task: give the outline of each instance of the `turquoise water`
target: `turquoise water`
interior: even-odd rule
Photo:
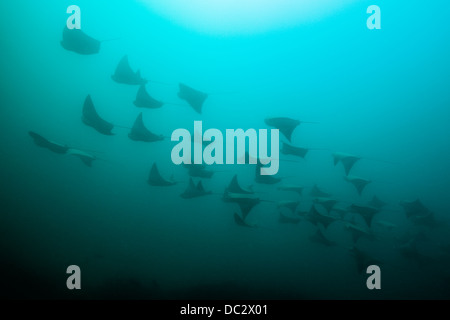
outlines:
[[[195,28],[136,1],[47,1],[18,1],[1,1],[0,22],[2,36],[1,73],[1,209],[0,238],[2,279],[1,296],[12,298],[146,298],[169,299],[194,298],[319,299],[444,299],[450,296],[448,211],[450,95],[448,89],[450,69],[447,14],[450,6],[446,1],[355,1],[316,18],[258,32],[218,32]],[[313,148],[304,159],[281,154],[279,177],[286,177],[277,185],[256,184],[254,180],[255,165],[213,165],[210,169],[216,171],[211,179],[200,179],[211,195],[190,200],[179,197],[190,181],[187,169],[173,164],[169,155],[175,143],[168,140],[152,143],[130,141],[128,131],[141,111],[150,131],[169,137],[177,127],[192,131],[194,120],[202,120],[204,129],[268,128],[263,120],[269,117],[285,117],[318,123],[298,125],[292,136],[292,145]],[[307,211],[312,207],[311,187],[316,184],[338,201],[336,208],[346,209],[353,204],[365,204],[375,195],[388,204],[374,216],[370,229],[359,215],[348,212],[327,227],[324,234],[336,244],[328,247],[309,240],[318,228],[305,217],[276,207],[276,201],[300,200],[298,211]],[[84,56],[63,49],[60,43],[68,14],[65,9],[75,3],[82,9],[82,31],[103,42],[99,54]],[[123,55],[128,55],[131,67],[148,80],[147,91],[157,99],[170,103],[157,110],[142,110],[133,105],[138,86],[118,84],[110,78]],[[222,202],[222,193],[235,173],[243,187],[251,185],[262,202],[253,208],[245,220],[256,228],[237,226],[232,215],[241,211],[236,204]],[[74,156],[56,154],[35,145],[27,132],[32,131],[57,142],[92,152],[99,158],[89,168]],[[345,179],[342,165],[333,166],[332,152],[345,152],[361,157],[350,173],[371,180],[360,196]],[[102,135],[81,121],[81,112],[86,95],[90,94],[100,116],[115,124],[114,136]],[[367,273],[358,271],[356,260],[349,249],[356,246],[381,266],[381,290],[366,289]],[[434,215],[436,222],[433,227],[418,225],[408,218],[399,203],[419,199]],[[209,94],[200,115],[176,96],[179,81]],[[155,161],[164,177],[172,176],[180,183],[170,187],[151,187],[147,182],[149,171]],[[76,292],[66,289],[67,266],[80,265],[82,289]],[[381,7],[382,30],[368,30],[366,8],[374,3]],[[374,237],[364,236],[354,242],[346,225],[351,222],[363,228]],[[289,183],[305,187],[302,196],[276,189]],[[296,224],[279,223],[280,212],[302,219]]]

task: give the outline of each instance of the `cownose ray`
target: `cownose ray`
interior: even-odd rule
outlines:
[[[325,197],[316,197],[314,198],[313,199],[313,203],[318,204],[322,206],[326,209],[329,214],[338,202],[337,200],[331,198]]]
[[[283,185],[281,186],[280,186],[276,189],[283,191],[290,191],[295,192],[299,195],[301,196],[303,192],[304,187],[295,185]]]
[[[66,154],[70,148],[67,145],[63,145],[53,141],[51,141],[45,138],[41,135],[35,132],[31,131],[28,132],[32,138],[35,144],[39,146],[40,147],[45,148],[55,153],[60,154]]]
[[[370,227],[372,223],[373,218],[380,210],[380,209],[373,207],[365,205],[352,204],[349,208],[348,208],[350,212],[358,214],[364,219],[368,227]]]
[[[197,90],[182,83],[179,83],[179,88],[178,97],[183,100],[187,102],[197,113],[201,114],[203,105],[208,96],[208,94]]]
[[[106,121],[99,116],[96,110],[90,95],[88,95],[85,100],[83,107],[82,114],[82,120],[86,125],[91,127],[100,133],[106,135],[115,135],[110,131],[114,128],[113,124]]]
[[[61,42],[60,42],[63,48],[69,51],[75,52],[79,54],[86,55],[90,55],[99,53],[101,44],[101,41],[95,39],[89,36],[80,29],[70,29],[65,26],[63,33],[63,38]]]
[[[230,182],[228,186],[225,190],[227,192],[239,194],[253,194],[255,193],[251,190],[243,189],[245,188],[241,187],[238,181],[237,174],[235,174]]]
[[[344,179],[348,182],[352,184],[356,189],[359,195],[361,195],[366,186],[370,183],[371,183],[371,181],[360,177],[350,175],[348,176],[344,176]]]
[[[426,255],[419,250],[417,246],[418,240],[413,238],[406,243],[398,246],[397,249],[403,257],[404,257],[409,260],[415,261],[416,262],[421,266],[432,263],[436,263],[437,261],[430,255]]]
[[[157,166],[156,161],[152,166],[149,175],[148,179],[148,183],[152,186],[172,186],[176,184],[177,184],[177,182],[172,180],[168,180],[162,177]]]
[[[188,199],[204,196],[212,194],[212,191],[205,191],[201,179],[196,186],[192,178],[190,178],[188,187],[186,189],[180,196],[183,198]]]
[[[331,155],[333,156],[334,165],[336,166],[339,162],[343,165],[345,172],[345,173],[348,177],[350,171],[353,167],[355,163],[361,159],[362,158],[351,154],[340,152],[335,152]]]
[[[128,58],[128,54],[122,57],[122,58],[116,68],[115,73],[111,77],[115,82],[123,84],[134,85],[142,85],[148,82],[146,79],[142,78],[139,69],[135,73],[131,68]]]
[[[161,108],[164,104],[164,103],[155,99],[151,96],[148,93],[144,84],[143,84],[139,87],[134,104],[134,105],[140,108],[154,109]]]
[[[386,203],[381,200],[375,195],[373,197],[367,204],[372,207],[380,209],[387,205],[386,204]]]
[[[380,261],[374,258],[366,252],[365,252],[355,246],[349,249],[350,253],[354,258],[357,266],[358,273],[362,273],[367,270],[367,267],[371,265],[378,265],[378,267],[381,263]]]
[[[335,245],[335,242],[328,239],[325,235],[322,227],[319,226],[317,229],[316,233],[310,236],[309,239],[312,242],[320,244],[327,246],[331,246]]]
[[[319,198],[320,197],[327,198],[331,198],[331,194],[323,191],[315,184],[311,189],[310,193],[309,193],[311,197]]]
[[[132,128],[128,135],[130,139],[135,141],[152,142],[160,141],[164,140],[164,136],[152,133],[151,131],[147,129],[143,121],[142,111],[137,117]]]

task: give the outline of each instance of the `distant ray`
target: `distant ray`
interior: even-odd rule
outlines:
[[[371,183],[371,181],[366,179],[354,176],[345,176],[344,179],[348,182],[352,184],[356,189],[359,195],[361,195],[366,186],[370,183]]]
[[[335,205],[338,201],[334,199],[323,197],[317,197],[313,199],[313,201],[314,203],[322,205],[327,211],[329,213],[330,213]]]
[[[334,217],[327,215],[325,215],[319,212],[313,204],[307,216],[306,217],[310,222],[316,225],[320,223],[326,228],[332,223],[338,220]]]
[[[240,217],[242,216],[240,216],[235,212],[233,216],[234,218],[235,223],[240,226],[246,227],[250,227],[251,228],[255,226],[251,225],[244,221],[246,220]]]
[[[369,206],[380,209],[385,206],[386,206],[386,203],[380,200],[377,196],[373,196],[373,198],[368,203]]]
[[[90,95],[88,95],[85,100],[82,113],[82,119],[85,124],[93,128],[100,133],[106,135],[114,135],[111,131],[114,127],[114,125],[102,119],[98,114],[95,108]]]
[[[225,191],[225,192],[222,199],[224,202],[235,203],[239,205],[243,218],[246,219],[246,218],[249,213],[253,208],[254,207],[261,202],[260,198],[250,194],[230,193],[232,192]]]
[[[301,196],[303,192],[304,187],[300,186],[292,185],[284,185],[280,186],[276,189],[283,191],[291,191],[295,192],[299,195]]]
[[[28,131],[29,135],[33,138],[34,143],[40,147],[45,148],[55,153],[60,154],[65,154],[68,152],[69,148],[68,146],[64,145],[51,141],[36,133],[32,131]]]
[[[293,119],[285,117],[276,117],[274,118],[266,118],[265,121],[266,125],[279,129],[282,134],[286,137],[288,141],[291,141],[291,137],[294,130],[301,122],[298,120]]]
[[[142,78],[139,70],[135,72],[131,69],[128,59],[128,57],[126,54],[120,61],[114,73],[111,77],[115,82],[123,84],[134,85],[143,85],[147,83],[147,80]]]
[[[309,150],[310,149],[299,147],[293,146],[284,142],[282,144],[282,149],[279,151],[283,154],[288,155],[298,156],[296,157],[304,158],[308,152]]]
[[[160,173],[155,162],[152,166],[150,172],[148,180],[148,183],[153,186],[171,186],[176,184],[176,182],[174,181],[168,180],[163,178]]]
[[[67,50],[75,52],[79,54],[86,55],[90,55],[99,53],[100,49],[101,42],[91,37],[86,34],[80,29],[68,29],[66,25],[63,31],[63,39],[61,42],[62,47]]]
[[[335,167],[340,161],[343,165],[345,170],[346,175],[348,176],[350,171],[356,162],[361,159],[360,157],[345,153],[340,152],[336,152],[332,154],[333,158]]]
[[[290,216],[287,215],[282,212],[279,212],[279,217],[278,221],[279,223],[288,224],[297,224],[299,223],[301,219],[300,217],[296,217]]]
[[[134,100],[134,105],[141,108],[155,109],[160,108],[164,105],[164,103],[155,99],[149,95],[147,91],[144,84],[142,84],[138,90],[135,101]]]
[[[283,208],[287,208],[293,213],[295,213],[298,206],[299,206],[300,202],[301,201],[292,201],[289,200],[285,201],[278,201],[277,203],[277,207],[278,209]]]
[[[162,135],[158,135],[153,133],[146,128],[142,117],[142,112],[141,112],[136,119],[132,128],[129,134],[128,135],[130,139],[135,141],[154,142],[164,140],[164,136]]]
[[[366,237],[371,240],[375,239],[374,238],[373,234],[371,233],[367,230],[360,227],[352,223],[346,223],[345,228],[351,233],[354,244],[355,243],[362,237]]]
[[[315,243],[321,244],[327,246],[331,246],[335,245],[335,243],[334,241],[330,241],[324,234],[322,230],[323,229],[319,227],[314,235],[309,236],[309,240]]]
[[[205,190],[202,184],[202,181],[199,181],[196,186],[192,178],[190,178],[188,187],[186,189],[180,196],[183,198],[187,199],[199,197],[211,194],[213,193],[210,191],[205,191]]]
[[[241,187],[238,182],[237,178],[237,174],[235,174],[232,179],[230,183],[226,189],[226,191],[231,193],[246,194],[252,194],[255,193],[251,190],[247,190]]]
[[[370,227],[372,222],[372,220],[375,214],[377,214],[380,210],[377,208],[361,205],[353,204],[349,207],[349,211],[353,213],[356,213],[362,216],[367,224],[368,227]]]
[[[323,191],[319,189],[317,185],[314,185],[311,190],[310,192],[310,196],[313,197],[317,197],[330,198],[331,196],[331,194]]]
[[[186,101],[197,113],[201,114],[202,112],[202,108],[205,101],[208,96],[209,95],[205,93],[194,89],[182,83],[179,83],[179,88],[178,97],[181,99]]]
[[[429,214],[430,210],[424,206],[420,200],[418,199],[417,199],[413,201],[402,201],[399,203],[403,208],[407,218],[410,218],[414,216],[425,216]]]
[[[72,155],[78,157],[86,166],[91,167],[92,167],[92,162],[95,160],[97,160],[97,157],[85,151],[73,148],[70,148],[67,153],[70,155]]]

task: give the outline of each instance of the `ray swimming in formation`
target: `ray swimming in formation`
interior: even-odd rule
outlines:
[[[368,227],[370,227],[372,223],[372,220],[375,214],[377,214],[380,210],[377,208],[361,205],[353,204],[349,207],[349,211],[353,213],[356,213],[362,216],[367,224]]]
[[[131,68],[126,54],[120,61],[114,73],[111,77],[115,82],[123,84],[134,85],[143,85],[147,83],[147,80],[142,78],[138,69],[135,73]]]
[[[413,201],[402,201],[399,203],[403,208],[407,218],[410,218],[416,216],[424,216],[428,215],[431,211],[422,204],[422,202],[418,199],[417,199]]]
[[[140,108],[144,108],[153,109],[161,108],[164,104],[164,103],[155,99],[149,95],[146,89],[144,84],[143,84],[139,87],[134,104],[134,105]]]
[[[194,177],[210,179],[214,175],[215,171],[209,170],[205,165],[201,164],[196,164],[193,163],[189,164],[184,164],[184,165],[188,170],[188,172],[189,176]]]
[[[291,141],[291,137],[293,132],[298,125],[300,125],[301,121],[285,117],[275,117],[273,118],[266,118],[265,120],[265,124],[280,130],[281,133],[285,136],[288,141]]]
[[[313,199],[313,201],[314,203],[322,205],[327,211],[329,214],[333,208],[338,201],[334,199],[323,197],[317,197]]]
[[[336,152],[332,154],[335,167],[340,161],[344,167],[345,171],[345,173],[348,177],[350,171],[356,162],[362,158],[349,154],[340,152]]]
[[[307,216],[306,217],[307,220],[316,225],[321,224],[326,228],[330,224],[336,221],[337,220],[334,216],[326,215],[321,213],[316,209],[315,205],[313,205],[310,210]]]
[[[301,201],[292,201],[289,200],[285,201],[278,201],[277,203],[277,207],[278,209],[283,208],[287,208],[293,213],[295,213],[297,207],[299,206],[300,202]]]
[[[354,176],[345,176],[344,179],[348,182],[352,184],[356,189],[359,195],[361,195],[366,186],[372,181],[366,179]]]
[[[92,100],[90,95],[88,95],[85,100],[82,112],[82,120],[86,125],[91,127],[100,133],[106,135],[115,135],[111,131],[114,127],[114,125],[102,119],[98,114],[95,108]]]
[[[252,225],[251,225],[246,222],[240,215],[235,212],[233,216],[234,218],[235,223],[240,226],[246,227],[250,227],[251,228],[256,226]]]
[[[172,180],[168,180],[162,177],[157,167],[156,162],[152,165],[149,175],[148,179],[148,183],[153,186],[172,186],[176,184],[178,183]]]
[[[320,198],[320,197],[325,198],[331,198],[331,194],[323,191],[319,189],[320,188],[316,185],[314,185],[309,193],[311,197]]]
[[[205,190],[202,184],[202,181],[199,181],[196,186],[192,178],[190,178],[188,187],[186,189],[180,196],[183,198],[188,199],[199,197],[211,194],[213,193],[210,191],[205,191]]]
[[[380,209],[387,205],[386,204],[386,203],[381,200],[375,195],[373,197],[367,204],[372,207]]]
[[[89,36],[80,29],[68,29],[66,25],[63,31],[63,39],[61,42],[61,44],[64,49],[84,55],[90,55],[99,53],[100,49],[101,41],[95,39]]]
[[[202,108],[205,101],[208,96],[208,94],[202,92],[194,89],[182,83],[179,83],[179,88],[178,97],[183,100],[187,102],[197,113],[201,114],[202,112]]]
[[[55,153],[60,154],[66,154],[70,148],[66,145],[63,145],[56,142],[51,141],[43,137],[43,136],[32,131],[28,131],[29,135],[33,138],[34,143],[40,147],[45,148]]]
[[[303,192],[304,187],[300,186],[292,185],[284,185],[280,186],[276,189],[283,191],[291,191],[295,192],[299,195],[301,196]]]
[[[158,135],[153,133],[146,128],[144,123],[143,121],[142,112],[141,112],[136,119],[132,128],[129,134],[128,135],[130,139],[135,141],[154,142],[164,140],[164,136],[162,135]]]
[[[252,194],[255,193],[251,190],[247,190],[241,187],[238,182],[237,178],[237,174],[235,174],[232,179],[225,191],[227,192],[241,194]]]
[[[224,202],[235,203],[240,207],[243,219],[245,220],[250,211],[258,204],[261,202],[260,198],[256,196],[249,194],[233,193],[226,191],[225,191],[222,199]]]
[[[282,154],[289,155],[298,156],[296,157],[304,158],[310,149],[299,147],[293,146],[284,142],[282,143],[282,147],[280,151]]]
[[[97,157],[86,151],[70,147],[47,139],[43,137],[43,136],[32,131],[28,131],[29,135],[33,138],[34,143],[40,147],[45,148],[55,153],[60,154],[66,154],[71,155],[77,157],[86,165],[90,167],[92,166],[92,162],[97,159]]]
[[[256,164],[255,178],[255,182],[259,183],[260,184],[274,184],[278,183],[282,181],[282,178],[273,176],[274,175],[262,175],[261,172],[261,167],[263,167],[263,165],[258,161],[257,166]]]
[[[91,167],[92,167],[92,162],[95,160],[97,160],[97,157],[85,151],[73,148],[70,148],[67,153],[67,154],[72,155],[79,158],[86,166]]]

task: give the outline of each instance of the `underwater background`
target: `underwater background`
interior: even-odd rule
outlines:
[[[353,1],[313,18],[261,31],[254,29],[244,32],[208,31],[208,27],[192,28],[140,1],[14,1],[0,2],[1,57],[0,158],[1,197],[0,230],[0,294],[1,298],[264,299],[448,299],[450,295],[449,171],[450,157],[450,82],[448,1]],[[284,117],[317,123],[302,123],[292,132],[292,145],[312,148],[304,158],[280,154],[279,185],[255,184],[255,165],[211,165],[214,175],[208,179],[193,178],[213,194],[191,199],[180,197],[189,184],[188,170],[171,162],[170,154],[175,143],[167,140],[150,143],[134,141],[128,138],[129,129],[141,111],[146,126],[153,132],[169,137],[177,127],[192,131],[194,120],[203,120],[203,129],[269,128],[264,121],[267,117]],[[355,212],[347,212],[325,228],[298,214],[314,206],[324,213],[308,193],[314,185],[331,194],[341,212],[353,204],[366,204],[375,195],[387,204],[374,216],[370,227]],[[64,49],[60,44],[67,17],[66,8],[74,3],[82,9],[82,31],[102,41],[99,54],[84,56]],[[156,110],[141,109],[133,105],[138,87],[115,83],[111,78],[122,56],[127,55],[131,66],[149,80],[147,91],[157,99],[170,103]],[[241,212],[236,204],[222,201],[222,194],[236,173],[241,186],[251,186],[262,201],[246,216],[251,228],[237,224],[233,214]],[[84,150],[90,150],[98,157],[89,168],[76,157],[53,153],[36,145],[27,132],[34,131],[48,139]],[[112,136],[101,135],[80,120],[84,100],[89,93],[100,116],[117,125]],[[344,152],[361,157],[350,173],[371,180],[360,196],[346,179],[342,164],[333,165],[333,152]],[[381,269],[381,291],[366,288],[367,273],[358,266],[355,248],[377,262]],[[209,94],[201,115],[177,96],[179,81]],[[434,216],[436,224],[423,226],[409,219],[400,203],[418,199]],[[147,184],[150,168],[155,161],[162,175],[180,181],[172,187],[157,187]],[[366,7],[374,4],[381,6],[381,30],[368,30]],[[68,265],[80,266],[82,289],[71,291],[66,288]],[[320,228],[333,244],[329,246],[310,240]],[[301,201],[295,213],[278,206],[279,201]],[[302,195],[277,189],[286,184],[304,186]],[[348,226],[350,222],[366,230],[355,242]],[[281,214],[299,217],[292,223],[282,223]]]

